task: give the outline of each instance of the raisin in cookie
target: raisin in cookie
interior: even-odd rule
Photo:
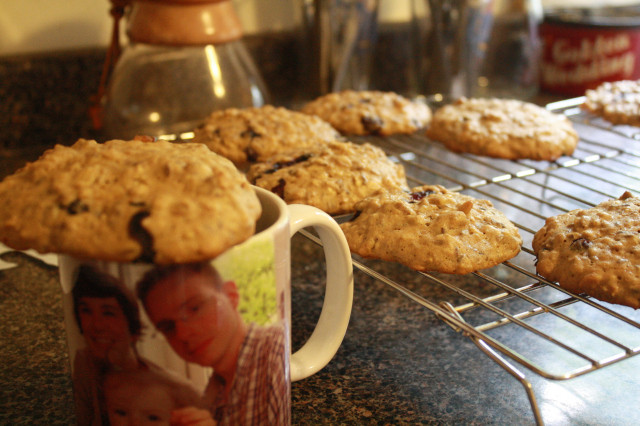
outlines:
[[[393,162],[386,156],[383,150],[368,143],[361,145],[349,142],[330,142],[325,145],[307,149],[296,150],[272,157],[268,162],[255,164],[250,167],[247,176],[251,183],[276,193],[288,203],[300,203],[314,206],[330,214],[339,214],[353,211],[356,202],[382,188],[401,186],[408,187],[403,166]]]
[[[344,134],[359,135],[377,135],[408,134],[426,126],[431,118],[430,108],[425,104],[412,101],[392,92],[368,91],[346,91],[331,93],[320,97],[303,106],[302,112],[320,117]]]
[[[328,123],[318,118],[284,108],[267,105],[266,106],[241,109],[232,108],[213,112],[200,127],[194,130],[194,137],[192,142],[203,143],[213,151],[229,159],[237,166],[243,168],[254,162],[264,161],[274,154],[291,149],[305,147],[339,139],[342,135]]]
[[[199,144],[174,144],[167,142],[152,142],[115,140],[100,144],[94,141],[80,139],[70,147],[59,145],[43,154],[39,159],[4,179],[0,184],[0,241],[15,249],[34,249],[41,252],[65,253],[80,257],[123,262],[139,260],[167,263],[193,262],[213,258],[231,246],[244,240],[252,235],[261,210],[258,198],[246,179],[229,161]]]
[[[449,150],[497,158],[510,159],[554,160],[564,155],[569,155],[573,153],[578,142],[578,136],[571,123],[566,116],[555,114],[534,104],[511,99],[483,98],[461,98],[453,103],[442,107],[435,111],[432,121],[427,131],[427,136],[443,143]]]
[[[640,308],[640,199],[626,192],[619,199],[607,200],[592,208],[573,210],[567,213],[548,218],[544,226],[535,234],[532,244],[533,249],[537,257],[537,272],[544,277],[575,293],[585,293],[603,301],[630,306],[636,309]]]
[[[585,92],[585,101],[581,106],[583,109],[595,114],[614,124],[624,124],[640,126],[640,80],[624,80],[615,82],[607,82],[603,83],[596,88]]]
[[[462,274],[494,266],[517,255],[521,249],[522,240],[516,227],[488,201],[450,191],[439,185],[427,185],[414,188],[410,191],[400,189],[382,191],[356,204],[356,214],[352,220],[341,224],[351,250],[364,257],[398,262],[418,271],[435,271],[454,274]]]

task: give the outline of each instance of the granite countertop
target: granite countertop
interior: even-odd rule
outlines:
[[[431,312],[382,282],[356,269],[353,312],[343,344],[330,364],[313,376],[292,384],[292,424],[536,424],[523,385],[480,351],[472,341],[446,324]],[[0,424],[73,424],[74,416],[57,268],[21,253],[9,252],[0,255],[0,260],[15,263],[16,267],[0,271],[0,350],[2,361],[0,376]],[[85,113],[88,96],[95,88],[102,58],[99,52],[79,52],[51,58],[0,58],[0,95],[3,100],[0,118],[0,177],[10,173],[26,161],[36,158],[42,150],[54,143],[71,143],[79,136],[92,137]],[[640,423],[637,392],[640,387],[640,357],[634,357],[592,373],[565,381],[551,381],[522,368],[531,383],[545,424],[629,425]],[[324,265],[321,249],[301,235],[293,238],[292,281],[293,348],[299,348],[312,331],[322,305]],[[396,264],[386,264],[383,269],[398,276],[405,285],[429,297],[439,298],[438,289],[428,285],[417,273],[410,274]],[[91,78],[87,77],[86,69],[96,72]]]

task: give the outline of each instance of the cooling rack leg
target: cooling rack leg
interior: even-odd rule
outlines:
[[[464,323],[465,321],[456,309],[448,302],[441,302],[441,307],[445,309],[446,313],[437,313],[435,314],[455,330],[462,333],[467,336],[488,356],[520,382],[524,388],[530,403],[531,408],[537,425],[544,425],[544,424],[531,383],[526,379],[525,375],[492,349],[485,341],[464,331],[449,318],[452,317]]]
[[[470,335],[471,340],[488,356],[508,372],[522,384],[528,397],[532,410],[537,425],[544,425],[544,424],[531,383],[526,379],[525,375],[493,350],[493,349],[482,340]]]

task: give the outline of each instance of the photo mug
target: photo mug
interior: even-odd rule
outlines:
[[[349,249],[341,229],[331,217],[313,206],[287,205],[271,192],[254,187],[263,208],[254,236],[210,261],[191,264],[163,265],[86,260],[60,254],[59,265],[77,419],[79,425],[180,424],[207,425],[233,424],[291,424],[291,381],[303,379],[322,369],[334,356],[344,338],[349,320],[353,296],[353,270]],[[314,227],[321,240],[326,258],[327,282],[323,307],[314,331],[302,347],[291,355],[291,272],[290,241],[292,236],[305,227]]]

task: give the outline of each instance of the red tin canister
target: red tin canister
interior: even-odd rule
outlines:
[[[603,82],[634,79],[640,79],[640,5],[630,7],[617,7],[577,9],[560,9],[547,12],[539,30],[543,46],[542,50],[540,84],[542,90],[551,93],[575,96],[583,95],[585,90],[594,88]]]

